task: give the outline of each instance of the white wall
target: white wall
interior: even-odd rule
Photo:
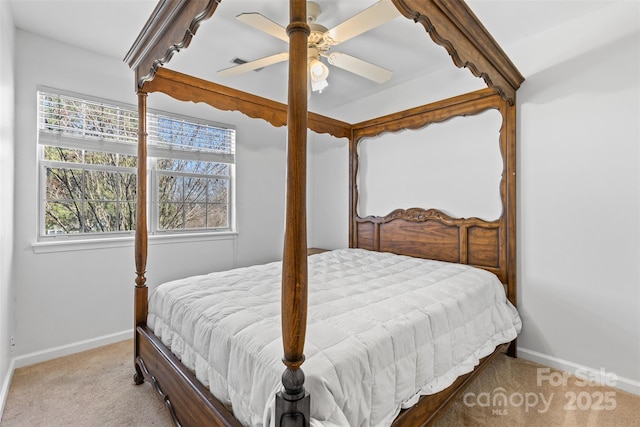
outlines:
[[[0,51],[2,55],[0,62],[0,418],[8,390],[11,353],[10,341],[13,319],[11,268],[13,236],[14,164],[14,83],[14,41],[15,33],[11,9],[8,2],[0,1]]]
[[[500,192],[503,168],[503,161],[499,144],[503,118],[498,110],[492,109],[473,116],[457,117],[419,129],[413,129],[380,135],[373,138],[364,138],[358,145],[358,215],[364,217],[372,215],[383,216],[398,208],[409,209],[416,206],[425,208],[436,207],[448,215],[465,218],[477,217],[486,220],[499,220],[503,210]],[[467,179],[460,179],[463,174]]]
[[[21,53],[16,59],[16,162],[17,187],[14,252],[15,320],[16,355],[23,356],[102,337],[122,338],[121,332],[131,330],[133,326],[132,298],[135,274],[132,242],[121,247],[35,253],[32,245],[37,239],[37,216],[36,85],[43,85],[132,104],[136,103],[132,73],[120,58],[109,58],[19,30],[16,34],[16,49]],[[284,188],[284,170],[285,128],[274,128],[265,122],[248,119],[238,113],[218,112],[207,106],[174,101],[165,95],[150,94],[149,107],[196,116],[237,126],[237,211],[239,235],[237,239],[163,243],[150,239],[147,276],[150,287],[167,280],[183,276],[280,259],[282,252]]]
[[[640,114],[640,18],[638,2],[610,2],[606,8],[509,47],[527,79],[519,93],[519,243],[521,311],[525,325],[520,342],[524,357],[556,358],[607,371],[640,383],[640,196],[639,118]]]
[[[640,381],[640,268],[640,208],[639,99],[638,4],[634,2],[611,2],[594,16],[586,16],[505,48],[527,79],[518,95],[519,131],[519,218],[519,282],[524,329],[520,339],[521,355],[554,364],[571,363],[609,371],[631,381]],[[0,267],[0,374],[7,363],[6,337],[9,333],[17,338],[16,355],[26,355],[128,330],[132,327],[133,247],[64,252],[33,253],[37,230],[35,87],[40,84],[135,104],[133,74],[119,58],[108,58],[17,30],[16,87],[15,166],[17,175],[15,206],[5,207],[13,201],[11,162],[4,157],[7,149],[12,150],[12,138],[5,139],[5,116],[3,111],[0,155],[2,208],[0,212],[3,257]],[[263,122],[247,119],[237,113],[218,113],[205,106],[169,103],[162,95],[150,95],[150,107],[178,111],[238,126],[238,240],[150,245],[148,275],[150,285],[182,275],[272,260],[281,257],[284,192],[284,128],[275,129]],[[310,190],[310,245],[334,248],[347,246],[348,208],[348,162],[346,141],[320,135],[310,137],[312,183]],[[344,119],[356,121],[441,98],[440,93],[414,94],[416,85],[406,85],[397,96],[387,92],[341,109],[354,115]],[[2,107],[12,85],[11,62],[6,60],[13,36],[3,1],[2,18]],[[13,261],[7,266],[5,232],[10,226],[14,211]],[[457,73],[449,86],[469,81]],[[367,111],[374,104],[382,105],[391,111]],[[12,293],[16,299],[14,307],[6,302]]]
[[[309,153],[308,170],[308,191],[307,195],[308,203],[307,217],[308,223],[308,246],[330,249],[335,249],[348,247],[348,227],[349,219],[348,198],[349,182],[348,167],[349,163],[348,142],[346,138],[338,139],[326,134],[316,134],[309,131],[308,144]]]
[[[503,46],[526,79],[518,94],[518,210],[519,308],[525,324],[519,342],[521,356],[572,372],[578,366],[605,370],[620,377],[618,387],[640,393],[640,132],[640,32],[639,4],[635,2],[606,2],[603,8],[511,45]],[[314,211],[326,215],[329,206],[341,214],[347,207],[348,189],[332,185],[336,175],[346,176],[347,163],[335,167],[333,152],[346,151],[346,142],[338,149],[328,147],[314,157],[314,195],[321,194],[326,181],[331,189],[316,205]],[[350,114],[352,119],[361,120],[378,114],[380,105],[407,108],[415,105],[425,94],[415,92],[418,82],[343,107],[335,114]],[[321,222],[316,217],[314,235],[337,247],[348,224],[334,219]],[[470,84],[456,73],[448,85],[438,73],[438,88]]]

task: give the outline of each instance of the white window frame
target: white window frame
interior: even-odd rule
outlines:
[[[196,153],[190,149],[182,150],[173,146],[163,146],[148,144],[147,169],[147,221],[150,241],[157,239],[174,242],[197,239],[215,240],[233,238],[237,234],[235,206],[235,126],[158,110],[149,109],[148,114],[203,125],[226,129],[233,132],[231,154],[217,153]],[[220,228],[205,228],[161,230],[158,221],[159,189],[157,183],[158,176],[166,172],[156,170],[158,158],[189,159],[200,161],[215,161],[228,164],[229,176],[202,175],[203,177],[228,179],[228,192],[227,205],[228,227]],[[40,130],[38,125],[38,174],[39,172],[37,242],[33,245],[36,252],[46,252],[54,250],[54,246],[62,245],[72,249],[81,249],[98,244],[102,247],[132,246],[135,230],[70,234],[57,234],[49,235],[45,233],[46,167],[56,166],[56,162],[44,159],[44,149],[48,142],[54,142],[59,137],[52,133]],[[114,101],[43,86],[37,86],[38,110],[40,107],[39,94],[43,92],[56,95],[68,96],[91,102],[95,102],[136,112],[138,107]],[[94,151],[114,151],[114,149],[106,148],[101,140],[95,139],[88,143],[86,139],[78,138],[77,147]],[[116,152],[137,157],[137,143],[127,143],[117,148]],[[132,168],[79,164],[78,169],[107,169],[131,172]],[[59,146],[76,145],[67,141]],[[65,163],[59,165],[67,168],[71,165]],[[148,133],[153,133],[153,129],[148,129]]]

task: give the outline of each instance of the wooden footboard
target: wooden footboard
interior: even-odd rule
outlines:
[[[290,0],[290,23],[285,32],[290,36],[289,87],[286,122],[288,126],[288,167],[292,172],[287,179],[287,206],[283,277],[283,337],[286,399],[291,402],[305,394],[301,370],[306,323],[307,286],[306,243],[306,137],[309,116],[313,130],[350,138],[350,247],[362,247],[467,263],[494,271],[508,287],[508,299],[516,305],[515,158],[515,93],[524,79],[465,3],[436,0],[391,0],[402,15],[422,25],[433,41],[445,48],[457,67],[465,67],[476,76],[481,76],[491,89],[352,125],[308,114],[307,99],[308,36],[309,32],[305,0]],[[504,122],[500,137],[503,160],[503,177],[500,190],[503,204],[503,214],[499,221],[489,224],[476,221],[440,217],[436,222],[427,211],[402,211],[401,218],[358,218],[357,213],[357,144],[362,138],[403,129],[418,128],[455,116],[482,111],[487,108],[496,108],[503,114]],[[145,277],[147,257],[146,188],[146,109],[147,92],[177,86],[165,83],[145,88],[145,83],[153,80],[159,67],[169,61],[174,53],[188,46],[201,22],[212,16],[221,0],[161,0],[124,60],[134,69],[139,108],[137,218],[135,241],[136,283],[135,294],[135,383],[149,381],[167,404],[176,426],[239,426],[238,421],[153,334],[146,326],[148,292]],[[204,96],[199,81],[190,78],[191,86],[180,85],[179,93],[171,95],[178,99],[204,101],[223,110],[238,110],[251,117],[260,117],[275,125],[283,126],[283,108],[276,112],[254,96],[229,96],[230,90],[221,86]],[[474,372],[457,379],[454,384],[443,392],[422,398],[417,406],[401,413],[393,425],[411,427],[431,424],[483,367],[492,359],[486,357]],[[421,236],[407,238],[407,229]],[[302,410],[294,409],[292,413],[296,417]],[[308,426],[308,414],[301,423]],[[510,351],[515,355],[515,340]],[[293,425],[285,419],[283,425]]]
[[[515,109],[498,96],[486,91],[480,91],[444,102],[445,116],[465,114],[496,108],[503,114],[504,122],[499,139],[503,158],[503,177],[501,185],[501,195],[504,208],[501,218],[489,223],[475,219],[452,218],[436,210],[411,209],[395,211],[385,217],[372,217],[360,218],[357,214],[357,142],[362,135],[378,134],[373,125],[362,125],[350,140],[350,206],[350,246],[475,265],[493,272],[507,285],[509,299],[516,304],[515,261],[515,133]],[[142,216],[136,241],[136,325],[136,382],[149,381],[164,400],[177,426],[241,426],[229,409],[213,397],[210,391],[197,380],[146,326],[147,308],[147,289],[144,274],[146,267],[146,225]],[[459,378],[447,389],[439,393],[421,398],[417,405],[400,413],[393,426],[410,427],[431,425],[502,348],[483,360],[473,372]],[[432,107],[424,106],[413,111],[428,123],[432,118]],[[145,189],[141,188],[138,195],[140,205],[145,205]],[[289,359],[293,366],[302,360],[299,354]],[[515,356],[516,347],[514,339],[509,348],[509,354]],[[146,97],[142,93],[139,103],[144,112]],[[284,326],[296,323],[297,316],[291,316]],[[142,122],[140,148],[144,148],[144,130]],[[144,166],[141,161],[139,176],[144,176]],[[447,111],[452,103],[454,111]],[[294,239],[297,233],[291,233]]]
[[[226,427],[240,427],[241,425],[227,408],[213,396],[209,390],[199,382],[196,378],[147,327],[139,326],[136,330],[137,349],[135,382],[140,385],[144,380],[150,383],[163,400],[176,426],[187,427],[217,426]],[[473,371],[460,377],[448,388],[438,393],[422,397],[416,405],[401,412],[392,425],[394,427],[415,427],[432,425],[446,410],[472,381],[492,360],[495,356],[504,351],[509,344],[499,345],[491,355],[482,359]]]
[[[189,427],[217,426],[224,427],[240,427],[241,425],[224,405],[212,396],[209,390],[200,383],[196,378],[147,327],[140,326],[136,327],[136,342],[137,348],[135,361],[136,371],[134,379],[137,384],[141,384],[143,379],[151,383],[156,391],[164,401],[176,426]]]
[[[392,427],[422,427],[432,425],[447,409],[473,380],[493,359],[497,355],[503,352],[509,344],[504,344],[497,347],[493,353],[482,359],[472,372],[458,377],[454,383],[443,391],[432,395],[424,396],[412,407],[401,411],[397,418],[393,422]]]

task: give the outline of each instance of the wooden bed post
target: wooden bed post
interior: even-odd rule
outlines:
[[[403,210],[398,216],[357,218],[357,140],[386,131],[407,129],[466,113],[457,110],[460,99],[452,99],[352,125],[307,111],[308,71],[307,45],[310,29],[307,21],[306,0],[289,0],[290,22],[286,30],[289,40],[288,105],[284,106],[272,101],[188,76],[163,68],[175,53],[188,47],[200,24],[212,16],[222,0],[161,0],[124,59],[134,71],[139,108],[137,218],[135,241],[135,382],[139,384],[146,379],[164,400],[176,425],[240,427],[240,423],[225,404],[218,400],[146,325],[148,309],[148,289],[146,285],[147,243],[147,141],[146,118],[148,93],[161,92],[183,101],[204,102],[223,111],[239,111],[250,117],[263,119],[275,126],[287,125],[287,173],[286,220],[282,268],[282,331],[284,372],[282,378],[283,390],[277,393],[274,424],[283,427],[310,426],[310,396],[305,390],[303,369],[307,314],[306,169],[307,127],[316,132],[350,138],[350,247],[381,248],[381,236],[396,236],[395,240],[385,237],[385,252],[393,243],[393,252],[405,254],[406,249],[419,248],[417,256],[442,260],[462,245],[467,261],[471,262],[469,248],[478,247],[476,260],[491,271],[503,273],[502,262],[506,258],[510,266],[501,278],[509,283],[509,298],[516,302],[515,267],[515,93],[524,79],[482,24],[463,1],[427,0],[391,0],[401,14],[423,26],[433,41],[445,49],[457,67],[464,67],[477,77],[482,77],[489,88],[511,106],[505,120],[508,124],[508,190],[503,194],[508,201],[507,233],[498,232],[494,223],[485,226],[475,219],[470,222],[476,233],[470,237],[468,224],[463,223],[464,233],[454,233],[452,238],[445,232],[462,220],[448,217],[439,211]],[[487,356],[473,372],[460,377],[447,389],[419,401],[415,406],[400,413],[392,425],[410,427],[430,425],[496,354]],[[381,232],[381,227],[391,222],[417,230],[417,238],[406,239],[407,233]],[[462,97],[473,104],[487,97],[487,93],[479,91]],[[501,242],[509,235],[508,248]],[[471,111],[477,113],[481,106],[475,105]],[[515,340],[510,350],[515,354]]]
[[[508,257],[509,272],[507,281],[508,285],[508,298],[513,305],[517,308],[517,271],[516,218],[516,208],[517,204],[516,197],[516,152],[517,148],[516,139],[517,138],[516,131],[517,124],[515,94],[514,95],[513,104],[505,106],[505,118],[504,122],[508,127],[506,132],[507,144],[506,143],[507,150],[505,154],[508,173],[506,177],[507,179],[507,201]],[[511,343],[508,349],[508,355],[512,357],[517,357],[517,337]]]
[[[138,137],[137,170],[137,197],[135,241],[134,245],[136,272],[134,299],[135,320],[134,329],[146,325],[148,309],[148,291],[145,274],[146,270],[148,239],[146,209],[146,198],[147,193],[146,182],[147,158],[147,131],[146,127],[147,93],[138,90]],[[138,334],[134,332],[134,352],[136,373],[134,377],[135,384],[141,384],[144,380],[141,370],[137,362],[139,351]]]
[[[287,172],[284,251],[283,255],[281,317],[284,353],[283,362],[286,367],[282,377],[283,390],[276,395],[276,425],[281,427],[308,426],[310,422],[310,397],[304,388],[304,375],[300,367],[304,361],[304,347],[306,328],[307,306],[307,279],[306,178],[307,123],[307,45],[310,29],[307,23],[306,0],[290,0],[290,23],[286,30],[290,38],[289,57],[288,100],[287,121],[288,126],[287,153]]]

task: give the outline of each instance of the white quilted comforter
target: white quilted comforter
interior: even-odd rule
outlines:
[[[447,387],[460,375],[471,371],[481,358],[491,353],[497,345],[514,340],[522,324],[515,308],[506,300],[504,288],[495,275],[473,267],[355,249],[344,249],[309,256],[309,306],[305,350],[306,360],[302,367],[306,377],[305,387],[311,394],[312,424],[326,426],[389,426],[402,407],[412,406],[421,395],[435,393]],[[150,296],[148,325],[218,399],[230,407],[244,426],[266,426],[270,424],[275,393],[279,391],[283,370],[280,313],[281,263],[268,264],[182,279],[159,286]]]

